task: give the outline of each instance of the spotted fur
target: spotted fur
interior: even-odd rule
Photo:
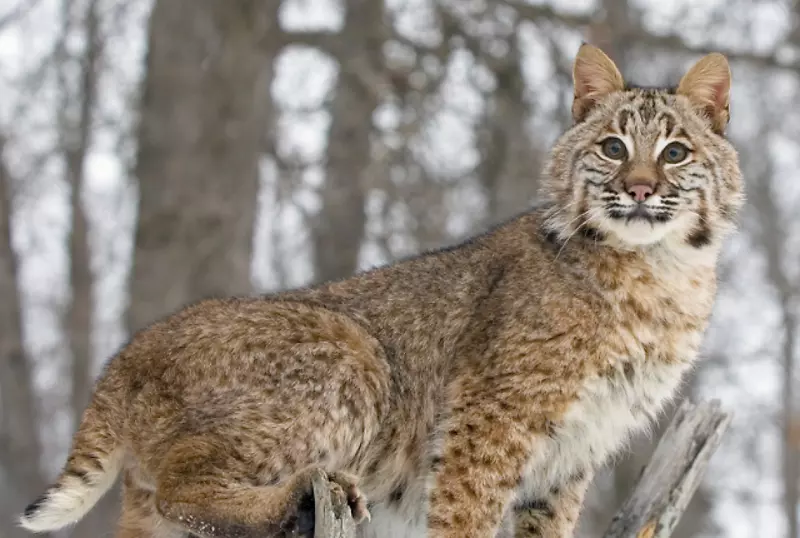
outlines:
[[[679,388],[682,377],[696,357],[714,300],[716,256],[741,204],[741,179],[735,152],[722,134],[728,113],[729,72],[723,58],[711,54],[690,70],[674,91],[626,87],[612,62],[600,50],[584,45],[575,60],[575,124],[558,140],[545,173],[545,203],[495,229],[454,247],[422,255],[340,281],[265,297],[203,301],[157,322],[137,334],[107,365],[76,435],[66,468],[54,485],[20,518],[25,529],[51,531],[80,519],[122,470],[124,478],[120,538],[255,538],[310,535],[313,531],[310,474],[322,468],[341,489],[358,519],[360,538],[566,538],[572,534],[587,485],[596,469],[619,451],[634,432],[646,428]],[[668,145],[677,139],[690,150],[681,162],[682,149],[666,156]]]

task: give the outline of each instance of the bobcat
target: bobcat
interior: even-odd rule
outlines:
[[[723,135],[729,118],[730,71],[725,57],[713,53],[699,60],[672,90],[626,87],[616,65],[598,48],[583,44],[574,62],[573,126],[558,139],[543,176],[543,204],[499,227],[454,247],[428,253],[340,281],[263,297],[203,301],[144,328],[108,363],[84,415],[62,474],[48,491],[26,509],[20,525],[34,532],[55,530],[81,518],[122,473],[123,503],[117,538],[202,536],[208,538],[259,538],[313,533],[310,475],[322,469],[346,495],[363,538],[488,538],[503,532],[518,537],[562,538],[572,535],[585,490],[595,470],[637,430],[646,426],[675,392],[697,354],[715,296],[715,268],[721,245],[744,199],[736,152]]]

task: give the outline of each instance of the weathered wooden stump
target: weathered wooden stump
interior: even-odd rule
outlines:
[[[700,483],[711,456],[718,447],[732,417],[720,409],[719,400],[694,404],[686,402],[681,405],[661,439],[650,461],[644,470],[636,487],[614,518],[604,538],[666,538],[670,536]]]
[[[732,417],[720,409],[719,402],[715,400],[710,402],[694,404],[687,402],[681,405],[661,439],[649,463],[645,468],[635,489],[614,518],[604,538],[666,538],[670,536],[689,501],[699,485],[710,458],[719,445],[722,437]],[[344,492],[339,487],[329,483],[324,473],[320,472],[312,478],[316,510],[315,538],[355,538],[356,530]]]
[[[344,491],[337,485],[330,483],[323,472],[319,471],[312,476],[312,481],[315,504],[315,538],[354,538],[356,534],[355,524],[351,516],[351,512]]]

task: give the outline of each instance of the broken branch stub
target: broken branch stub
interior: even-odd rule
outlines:
[[[731,415],[721,410],[718,400],[694,404],[685,401],[678,409],[673,419],[660,441],[650,461],[645,468],[636,487],[613,519],[604,538],[666,538],[670,536],[700,483],[711,456],[718,447],[722,437],[731,420]]]
[[[327,477],[323,471],[319,470],[312,477],[312,482],[315,505],[315,533],[314,538],[352,538],[356,537],[355,526],[345,493],[339,486],[328,481]]]

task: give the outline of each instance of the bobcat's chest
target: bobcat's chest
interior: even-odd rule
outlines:
[[[713,301],[713,286],[694,285],[692,278],[669,278],[666,274],[652,280],[661,283],[640,289],[632,284],[626,290],[609,294],[608,303],[613,306],[594,333],[595,337],[582,351],[582,357],[564,358],[586,361],[587,371],[563,415],[554,419],[552,431],[536,440],[527,466],[521,495],[534,494],[565,483],[575,475],[592,472],[622,448],[634,433],[649,426],[667,401],[676,394],[683,374],[697,355]],[[670,267],[659,267],[659,271],[669,271]]]
[[[549,436],[538,439],[525,471],[518,497],[524,498],[534,497],[554,486],[564,484],[576,475],[588,473],[602,465],[628,441],[632,434],[648,426],[667,400],[676,392],[687,363],[672,363],[640,364],[638,368],[628,368],[624,366],[586,380],[578,396],[558,422],[554,424]]]

